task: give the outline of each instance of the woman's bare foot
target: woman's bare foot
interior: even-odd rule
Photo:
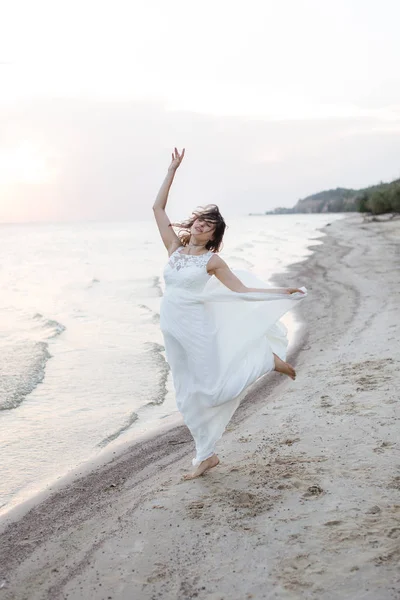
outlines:
[[[207,471],[212,468],[218,465],[220,461],[219,460],[218,456],[214,454],[209,458],[201,462],[196,469],[192,474],[188,474],[183,477],[183,479],[187,480],[196,478],[202,475]]]
[[[274,354],[275,368],[276,371],[287,375],[294,381],[296,377],[296,373],[293,367],[287,363],[281,360],[278,356]]]

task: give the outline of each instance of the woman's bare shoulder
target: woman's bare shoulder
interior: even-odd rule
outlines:
[[[216,253],[215,252],[208,262],[207,269],[209,273],[219,268],[226,267],[227,263]]]

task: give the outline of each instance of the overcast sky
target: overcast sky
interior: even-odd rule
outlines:
[[[189,0],[14,0],[1,10],[0,36],[0,222],[55,220],[151,218],[151,205],[166,172],[173,147],[186,148],[186,156],[177,174],[170,198],[170,217],[184,217],[196,205],[215,202],[226,215],[263,211],[279,206],[292,206],[300,197],[332,187],[360,187],[400,176],[400,4],[399,0],[206,0],[200,3]]]

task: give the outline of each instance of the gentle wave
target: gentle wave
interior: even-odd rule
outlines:
[[[44,379],[46,362],[51,358],[47,342],[31,342],[26,341],[13,344],[11,348],[3,347],[0,354],[0,410],[10,410],[18,407],[22,402]]]
[[[132,426],[138,419],[137,413],[133,412],[128,418],[125,424],[120,428],[116,431],[105,438],[96,445],[102,448],[120,436],[124,432]]]
[[[231,256],[230,261],[233,267],[236,268],[240,266],[240,267],[244,267],[250,269],[254,267],[254,264],[246,259],[242,258],[244,257]]]
[[[148,342],[147,345],[150,347],[148,351],[153,357],[155,369],[157,370],[158,380],[157,390],[155,395],[148,405],[159,405],[163,403],[166,397],[168,391],[167,388],[167,381],[170,368],[163,355],[165,348],[160,344]]]
[[[88,289],[92,288],[95,284],[100,283],[100,280],[96,278],[92,278],[92,279],[88,285],[87,286]]]
[[[155,343],[149,342],[146,344],[148,348],[147,353],[150,354],[153,371],[149,376],[157,379],[157,384],[155,394],[152,400],[145,405],[147,406],[153,406],[163,404],[168,392],[167,385],[167,381],[170,368],[163,355],[165,349],[162,345]],[[97,446],[102,448],[107,445],[129,429],[139,418],[139,415],[134,411],[128,418],[124,425],[111,434],[106,437],[97,444]],[[144,308],[150,309],[143,305]]]
[[[148,306],[143,304],[139,304],[138,307],[146,311],[151,317],[151,322],[155,324],[159,323],[160,318],[160,314],[159,313],[154,311],[149,307]]]
[[[249,242],[245,242],[244,244],[243,242],[240,246],[236,246],[234,249],[235,252],[243,252],[247,249],[252,248],[254,248],[254,244]]]
[[[44,333],[46,333],[46,339],[51,339],[58,336],[65,331],[66,327],[62,324],[55,320],[45,318],[41,313],[36,313],[33,317],[34,320],[40,321],[40,324]]]
[[[135,297],[145,298],[162,297],[163,293],[161,284],[161,280],[159,276],[152,276],[154,277],[142,278],[138,278],[131,282],[130,288],[130,292],[135,295]]]
[[[161,281],[159,276],[155,276],[153,279],[152,287],[157,291],[158,296],[160,296],[160,298],[163,294],[161,286]]]
[[[49,353],[47,340],[51,340],[63,333],[67,327],[53,319],[48,319],[40,313],[35,313],[32,318],[36,325],[27,328],[23,339],[17,340],[8,338],[4,341],[0,351],[0,410],[9,410],[17,408],[23,401],[44,379],[46,363],[53,356]],[[29,334],[34,340],[24,337]]]

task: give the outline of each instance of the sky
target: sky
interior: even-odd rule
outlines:
[[[325,189],[340,187],[357,188],[400,177],[400,37],[398,33],[400,2],[394,0],[228,0],[128,0],[14,0],[3,7],[0,28],[0,222],[151,219],[151,207],[168,168],[174,146],[187,151],[171,189],[168,210],[172,219],[184,218],[197,206],[215,202],[226,216],[266,211],[279,206],[293,206],[298,199]]]

